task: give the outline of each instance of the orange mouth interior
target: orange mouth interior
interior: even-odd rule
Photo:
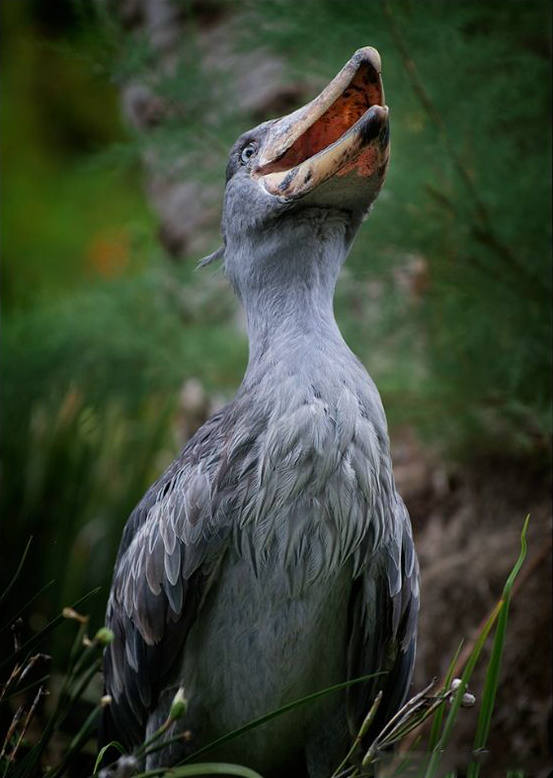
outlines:
[[[298,165],[334,143],[362,117],[372,105],[383,105],[383,96],[378,73],[370,64],[363,63],[346,89],[335,101],[293,144],[280,158],[264,166],[258,173],[263,174],[286,171]]]

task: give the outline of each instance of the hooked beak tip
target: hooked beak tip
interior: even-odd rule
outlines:
[[[306,105],[273,123],[252,174],[268,193],[289,199],[302,197],[330,178],[343,176],[354,171],[363,179],[376,175],[379,179],[385,173],[389,140],[389,110],[385,103],[383,86],[380,74],[381,62],[379,52],[369,45],[357,50],[350,59],[319,95]]]
[[[358,58],[362,62],[366,62],[374,68],[379,75],[382,69],[380,55],[377,49],[370,46],[362,47],[356,51],[350,62]]]

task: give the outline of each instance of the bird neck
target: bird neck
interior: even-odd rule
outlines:
[[[332,355],[347,349],[334,317],[333,300],[337,278],[348,251],[347,224],[343,218],[324,211],[309,211],[302,217],[296,218],[272,231],[268,231],[251,246],[250,255],[253,259],[248,276],[248,283],[240,285],[239,292],[246,312],[249,341],[249,360],[246,378],[260,369],[269,369],[274,365],[306,368],[313,359],[320,363],[321,355]]]

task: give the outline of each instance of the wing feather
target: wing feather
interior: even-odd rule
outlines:
[[[349,678],[383,671],[387,673],[366,684],[357,685],[348,690],[348,719],[352,732],[357,732],[362,720],[379,690],[383,690],[383,699],[368,737],[374,736],[405,701],[411,681],[415,657],[417,624],[419,605],[419,574],[408,512],[398,496],[394,517],[395,533],[390,542],[373,557],[357,580],[350,602],[350,640],[348,656]]]
[[[104,673],[106,692],[112,696],[112,703],[105,711],[101,737],[104,742],[117,738],[130,748],[142,741],[148,713],[170,674],[205,594],[210,571],[224,552],[225,542],[230,532],[230,505],[228,499],[217,506],[213,502],[212,481],[219,477],[224,454],[225,421],[224,410],[207,422],[187,445],[179,458],[149,490],[130,516],[125,528],[115,567],[106,620],[116,636],[104,655]]]

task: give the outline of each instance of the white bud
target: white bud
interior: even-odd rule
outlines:
[[[88,616],[85,616],[79,613],[70,607],[64,607],[62,611],[62,616],[65,618],[75,620],[85,625],[88,621]]]
[[[139,766],[138,761],[133,755],[123,755],[117,760],[115,771],[113,778],[131,778],[131,776],[135,775]]]
[[[463,694],[462,701],[461,703],[462,707],[471,707],[475,705],[476,699],[474,695],[468,692],[467,692]]]
[[[178,690],[173,699],[170,710],[169,719],[171,720],[175,720],[180,718],[186,713],[188,705],[188,701],[184,695],[184,690],[181,686]]]
[[[450,687],[451,691],[455,691],[461,686],[462,680],[459,678],[454,678],[451,683]]]

